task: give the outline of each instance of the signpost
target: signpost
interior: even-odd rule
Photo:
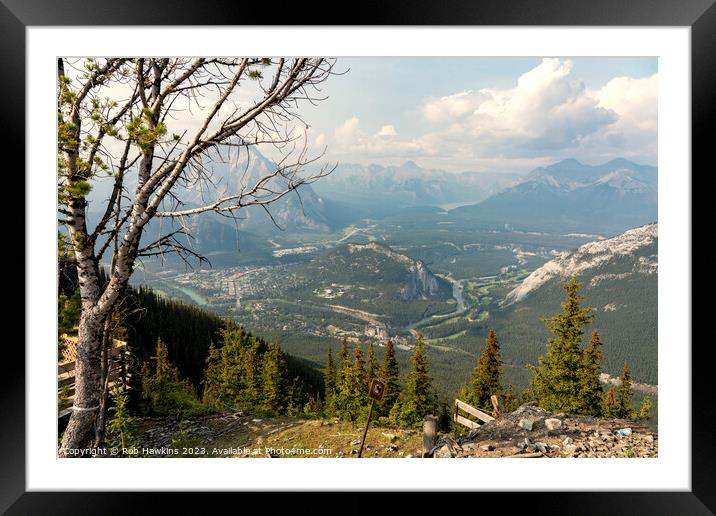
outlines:
[[[358,458],[361,458],[368,429],[371,420],[374,404],[376,400],[380,400],[384,393],[385,386],[380,380],[373,379],[370,385],[369,390],[369,396],[371,400],[368,416],[366,424],[362,438],[361,443],[360,449],[358,454]]]

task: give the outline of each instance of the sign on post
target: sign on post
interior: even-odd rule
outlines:
[[[369,395],[372,399],[379,400],[382,398],[384,392],[385,386],[381,381],[375,379],[370,383]]]
[[[382,397],[386,386],[380,381],[376,379],[373,379],[369,387],[369,396],[371,400],[368,416],[362,438],[358,457],[361,458],[367,433],[371,418],[375,401],[380,400]]]

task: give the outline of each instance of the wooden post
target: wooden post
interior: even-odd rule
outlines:
[[[437,440],[437,417],[432,415],[426,415],[424,419],[423,428],[423,450],[422,457],[426,458],[431,450],[434,446]]]
[[[371,401],[367,420],[363,435],[362,437],[360,449],[358,454],[358,458],[361,458],[368,429],[371,419],[374,405],[375,401],[375,398],[371,398]]]
[[[491,395],[491,402],[493,407],[493,411],[492,416],[495,418],[499,417],[500,413],[499,408],[499,403],[498,399],[496,395]]]

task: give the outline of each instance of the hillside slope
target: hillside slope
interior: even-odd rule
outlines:
[[[523,181],[492,196],[479,204],[461,207],[451,211],[451,215],[459,219],[493,223],[498,226],[506,225],[527,231],[583,232],[607,234],[616,234],[625,230],[657,219],[657,168],[639,165],[620,158],[598,166],[585,165],[572,159],[533,170]]]
[[[658,272],[658,225],[650,224],[626,232],[614,238],[588,243],[571,252],[563,253],[532,273],[505,297],[502,310],[495,312],[495,328],[503,343],[505,356],[516,356],[527,363],[533,363],[544,351],[548,333],[540,319],[558,313],[564,296],[563,283],[575,273],[583,284],[584,305],[593,308],[594,319],[586,331],[599,330],[603,343],[605,371],[613,376],[619,375],[625,361],[629,363],[635,378],[643,383],[657,384]]]

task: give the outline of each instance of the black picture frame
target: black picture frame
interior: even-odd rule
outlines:
[[[335,15],[325,25],[467,25],[682,26],[691,26],[692,91],[692,171],[702,164],[707,174],[713,136],[716,132],[716,9],[715,0],[600,0],[504,0],[497,2],[482,0],[459,0],[396,2],[362,1],[359,9],[319,8],[319,4],[293,4],[268,14],[262,4],[232,1],[193,2],[186,0],[137,0],[84,2],[80,0],[0,0],[0,48],[4,80],[2,84],[3,144],[21,159],[17,167],[24,167],[25,129],[25,28],[31,25],[316,25],[316,11]],[[511,509],[524,504],[534,512],[548,511],[553,514],[714,514],[716,510],[716,440],[712,435],[715,407],[712,396],[712,361],[708,360],[708,344],[703,341],[692,345],[692,488],[691,492],[539,493],[509,494]],[[4,368],[1,394],[3,419],[0,430],[0,510],[12,514],[106,514],[166,507],[166,496],[178,497],[185,514],[192,513],[191,504],[180,492],[169,495],[114,493],[28,493],[25,488],[25,352],[18,346],[5,345],[3,360],[15,366]],[[346,499],[340,505],[350,512],[360,509],[361,503]],[[218,507],[230,494],[214,494],[212,504]],[[294,506],[301,506],[303,494],[292,494]],[[689,331],[684,331],[684,340],[690,339]],[[359,501],[355,492],[347,497]],[[686,349],[690,342],[677,343]],[[505,494],[496,502],[503,505]],[[480,494],[482,502],[489,493]]]

